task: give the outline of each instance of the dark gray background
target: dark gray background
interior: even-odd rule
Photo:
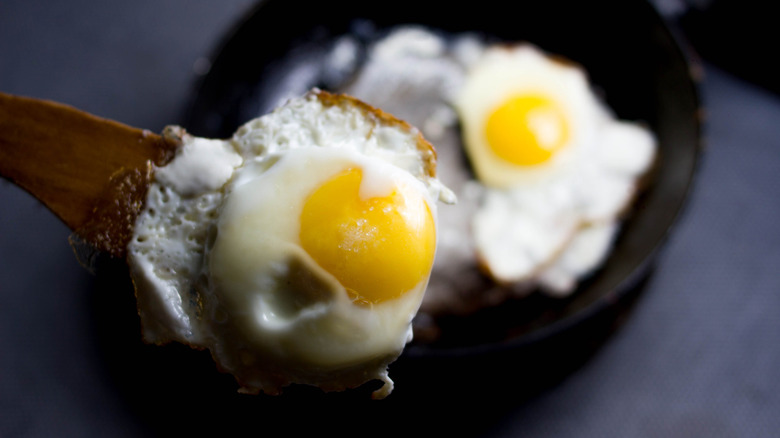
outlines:
[[[701,90],[706,113],[706,150],[691,199],[643,292],[624,325],[581,366],[559,382],[530,397],[508,397],[491,416],[430,416],[436,422],[451,421],[465,435],[512,436],[764,437],[780,434],[780,234],[777,229],[780,206],[777,175],[780,170],[780,98],[769,90],[732,73],[728,61],[704,59],[705,76]],[[166,406],[167,400],[143,400],[143,382],[138,391],[129,390],[111,362],[131,359],[106,347],[112,326],[94,315],[101,309],[98,282],[78,265],[67,242],[68,230],[27,194],[0,179],[0,436],[139,436],[194,428],[208,415],[193,398],[192,407]],[[248,0],[216,1],[195,0],[89,1],[1,0],[0,5],[0,91],[60,101],[98,115],[159,132],[165,124],[180,122],[198,76],[223,35],[254,3]],[[315,404],[297,405],[287,399],[275,405],[250,406],[240,413],[252,419],[253,433],[279,429],[295,432],[314,419],[323,421],[322,430],[337,429],[346,434],[356,421],[345,411],[326,422]],[[410,418],[429,418],[423,414],[395,409],[387,424],[402,424]],[[460,384],[468,385],[475,376],[464,375]],[[371,408],[382,419],[381,403]],[[142,362],[153,369],[156,360]],[[174,360],[174,367],[188,365]]]

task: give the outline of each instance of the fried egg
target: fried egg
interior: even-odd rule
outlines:
[[[197,185],[205,190],[183,190],[180,176],[177,189],[165,168],[160,169],[145,211],[139,218],[129,253],[146,340],[158,343],[177,341],[209,350],[220,368],[234,375],[243,392],[276,394],[292,383],[314,385],[329,391],[355,387],[375,378],[385,383],[373,396],[381,399],[394,388],[386,370],[412,338],[411,322],[420,305],[430,274],[437,246],[437,200],[453,201],[452,194],[435,176],[435,151],[414,127],[355,99],[316,90],[240,127],[234,136],[220,145],[235,168],[227,182]]]
[[[637,192],[638,181],[652,164],[655,152],[655,140],[650,131],[635,123],[618,120],[592,91],[585,72],[579,65],[551,57],[530,43],[511,46],[494,46],[486,49],[481,59],[474,63],[454,103],[460,118],[464,146],[478,180],[485,188],[484,199],[473,219],[474,240],[480,265],[498,282],[509,283],[536,280],[543,286],[556,287],[571,283],[571,275],[565,280],[555,276],[559,271],[584,276],[583,266],[595,266],[592,262],[574,263],[578,269],[550,269],[544,277],[538,275],[567,251],[568,245],[592,224],[613,223],[625,211]],[[602,260],[610,246],[602,243],[611,239],[581,239],[577,249],[569,253],[567,260],[586,252],[580,249],[589,242],[598,240],[599,254],[591,254],[587,260]]]

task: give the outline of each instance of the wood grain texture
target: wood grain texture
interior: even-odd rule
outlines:
[[[165,137],[147,131],[95,116],[66,105],[48,101],[0,93],[0,175],[24,189],[37,198],[81,238],[99,250],[108,252],[116,256],[124,256],[126,244],[130,239],[135,218],[142,207],[152,174],[154,165],[164,165],[172,158],[179,143],[178,139]]]

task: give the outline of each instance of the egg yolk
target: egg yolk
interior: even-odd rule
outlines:
[[[545,97],[530,95],[523,95],[510,98],[497,107],[488,117],[485,129],[488,143],[493,152],[502,159],[512,164],[528,166],[544,163],[551,158],[554,153],[566,144],[569,134],[565,114],[555,102]]]
[[[361,304],[374,304],[399,297],[416,286],[429,275],[433,262],[435,250],[435,228],[432,214],[425,199],[411,187],[397,186],[389,195],[361,199],[359,192],[363,177],[361,169],[351,168],[326,181],[307,198],[301,216],[300,240],[303,248],[317,263],[336,278],[347,290],[354,302]]]

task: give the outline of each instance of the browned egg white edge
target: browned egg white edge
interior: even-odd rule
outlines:
[[[325,106],[354,107],[367,115],[379,125],[397,126],[407,132],[415,135],[417,139],[416,146],[424,160],[425,165],[424,169],[427,177],[432,178],[436,178],[437,155],[436,151],[432,144],[425,139],[419,129],[399,118],[352,96],[346,94],[332,93],[318,89],[315,89],[309,92],[315,94],[319,101]]]

